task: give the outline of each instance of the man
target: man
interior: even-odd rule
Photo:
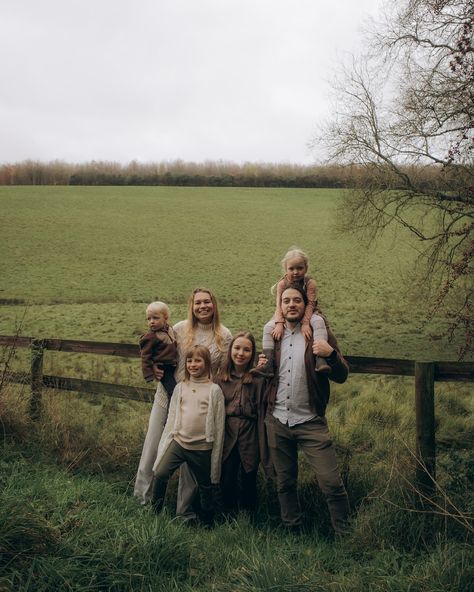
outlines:
[[[284,332],[280,341],[276,342],[273,361],[274,375],[268,393],[268,409],[265,421],[270,452],[277,479],[277,489],[283,524],[296,531],[302,526],[302,515],[297,496],[298,446],[302,449],[316,474],[319,486],[326,498],[335,533],[342,534],[347,531],[349,508],[348,497],[338,469],[335,453],[325,417],[325,411],[330,391],[329,378],[340,384],[346,380],[348,373],[348,365],[338,350],[335,336],[328,330],[328,341],[321,340],[313,342],[305,339],[301,331],[301,322],[307,302],[306,293],[297,286],[290,286],[281,293],[281,305],[284,321]],[[324,357],[331,369],[329,375],[315,372],[314,354]],[[272,328],[272,320],[264,328],[264,342]]]

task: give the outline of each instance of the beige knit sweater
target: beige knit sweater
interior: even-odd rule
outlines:
[[[212,325],[207,325],[198,323],[195,329],[192,345],[201,345],[205,346],[209,349],[211,357],[211,369],[212,377],[215,377],[225,357],[229,345],[232,338],[231,331],[221,324],[220,328],[223,339],[223,346],[222,350],[218,348],[212,328]],[[184,380],[185,358],[185,337],[188,324],[186,319],[175,324],[173,328],[176,335],[178,348],[178,365],[174,375],[177,382]]]
[[[211,483],[218,484],[220,480],[222,453],[224,438],[225,414],[224,396],[219,386],[211,382],[210,388],[208,412],[206,418],[205,433],[206,441],[213,443],[211,455]],[[178,383],[174,390],[170,403],[167,421],[159,444],[157,457],[153,467],[153,472],[155,473],[163,456],[182,425],[181,408],[181,399],[182,383]]]

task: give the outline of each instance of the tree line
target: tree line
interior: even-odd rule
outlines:
[[[76,164],[58,160],[47,162],[27,160],[17,163],[0,165],[0,185],[88,185],[99,186],[103,185],[130,186],[207,186],[232,187],[332,188],[356,187],[374,178],[374,172],[359,164],[307,165],[271,163],[251,163],[237,164],[232,162],[214,161],[199,163],[178,160],[174,161],[153,163],[141,163],[134,161],[127,164],[105,161],[93,161]],[[434,189],[439,182],[439,173],[436,166],[406,166],[406,172],[418,179],[419,186]],[[381,188],[394,188],[393,180],[389,180],[385,177],[381,182]]]

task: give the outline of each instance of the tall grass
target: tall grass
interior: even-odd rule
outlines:
[[[390,544],[391,536],[386,524],[377,526],[386,533],[384,546],[373,547],[356,532],[344,540],[333,542],[313,531],[298,536],[285,534],[280,528],[263,523],[252,524],[244,517],[220,524],[211,532],[193,529],[171,519],[168,511],[156,518],[148,508],[139,507],[127,494],[123,483],[112,484],[90,476],[74,475],[52,466],[34,464],[10,447],[4,453],[4,468],[0,498],[0,586],[14,592],[64,590],[84,591],[103,590],[211,591],[292,591],[296,590],[358,592],[364,589],[402,592],[408,590],[437,592],[471,590],[473,549],[465,542],[438,538],[407,552]],[[416,519],[409,526],[406,519],[398,528],[420,529],[420,521]]]
[[[472,519],[474,507],[471,441],[467,439],[472,406],[469,388],[457,385],[456,404],[450,402],[449,383],[437,388],[440,447],[438,459],[438,508],[420,509],[413,485],[414,464],[412,454],[414,435],[411,379],[356,378],[336,389],[328,420],[334,431],[341,468],[349,492],[353,514],[352,532],[346,539],[333,541],[327,509],[312,472],[301,457],[299,493],[305,512],[306,531],[299,536],[286,534],[280,525],[274,484],[259,479],[260,510],[252,523],[245,515],[221,523],[211,532],[188,528],[173,519],[176,481],[172,483],[164,514],[158,517],[134,501],[131,491],[149,410],[149,405],[48,391],[45,396],[42,420],[32,424],[25,416],[27,389],[12,385],[0,395],[2,418],[19,429],[4,430],[0,464],[0,589],[20,591],[85,590],[283,591],[306,590],[371,591],[469,591],[473,574]]]

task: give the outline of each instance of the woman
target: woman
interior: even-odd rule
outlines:
[[[211,373],[214,378],[226,354],[232,336],[229,330],[220,323],[218,307],[215,296],[209,289],[200,287],[193,290],[188,302],[188,312],[187,319],[176,323],[173,328],[176,336],[178,349],[178,364],[175,374],[176,382],[183,381],[185,371],[185,353],[192,345],[204,345],[209,349],[211,357]],[[166,419],[168,409],[156,395],[150,416],[149,424],[135,483],[134,494],[144,504],[151,501],[153,477],[152,468],[156,458],[159,443]],[[198,490],[197,482],[187,465],[182,465],[178,489],[177,508],[177,515],[182,515],[188,518],[195,518],[195,513],[190,509]]]

